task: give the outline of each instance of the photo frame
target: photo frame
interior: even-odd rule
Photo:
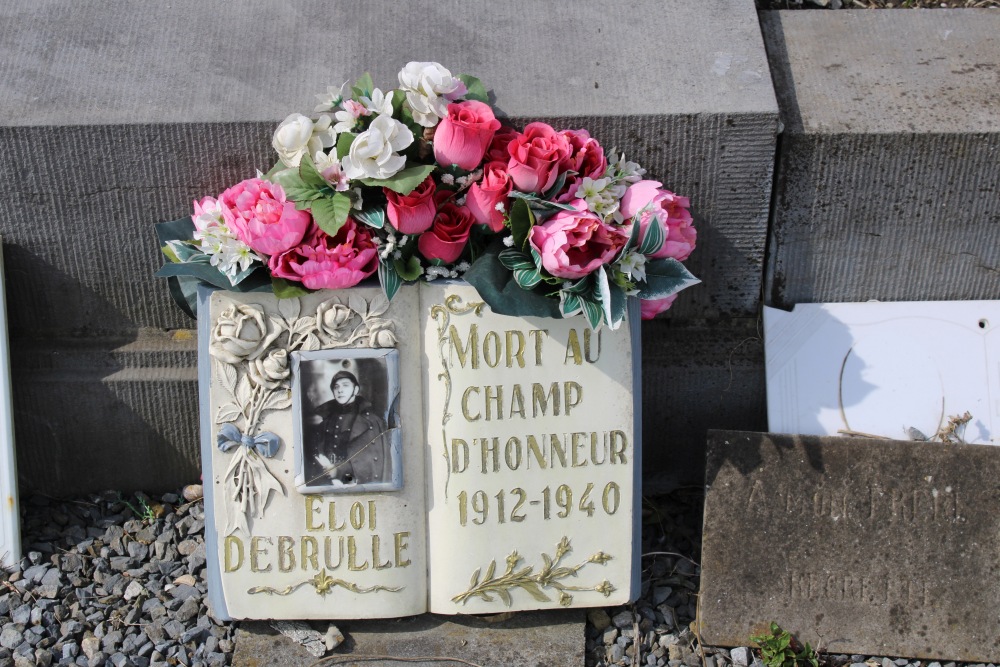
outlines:
[[[295,353],[291,355],[292,389],[293,443],[296,489],[301,493],[354,493],[396,491],[402,488],[402,460],[399,409],[399,355],[396,349],[334,349]]]

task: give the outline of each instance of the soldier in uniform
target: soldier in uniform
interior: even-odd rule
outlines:
[[[375,412],[370,402],[360,394],[360,385],[356,376],[351,371],[341,370],[334,375],[331,384],[334,400],[325,402],[317,408],[316,413],[320,420],[312,429],[319,452],[311,466],[313,472],[308,477],[322,483],[324,474],[336,484],[362,484],[391,482],[390,441],[385,421]]]

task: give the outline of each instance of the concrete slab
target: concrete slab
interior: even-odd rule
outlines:
[[[143,456],[180,463],[156,476],[162,486],[175,486],[198,474],[181,462],[196,459],[197,423],[187,404],[158,394],[161,368],[191,368],[188,350],[146,366],[145,357],[114,352],[145,328],[173,330],[194,326],[171,304],[163,283],[151,276],[161,262],[150,224],[188,215],[192,199],[217,192],[273,163],[269,139],[276,123],[291,112],[312,110],[315,94],[369,69],[380,85],[391,85],[399,68],[410,59],[437,59],[457,72],[475,73],[494,90],[502,111],[519,120],[540,119],[569,127],[586,127],[608,148],[616,146],[678,192],[691,196],[699,232],[699,248],[687,264],[705,283],[681,295],[672,312],[676,320],[754,317],[759,303],[778,113],[752,0],[676,0],[665,7],[651,0],[616,7],[613,17],[604,2],[575,2],[573,11],[529,0],[487,5],[422,0],[402,6],[391,0],[377,0],[349,10],[316,1],[279,11],[259,0],[234,10],[219,3],[184,0],[126,13],[96,0],[13,0],[0,7],[0,150],[9,158],[0,163],[0,232],[5,236],[13,358],[40,348],[42,356],[14,363],[15,383],[38,398],[14,397],[17,428],[47,436],[27,440],[41,459],[53,452],[52,439],[89,453],[94,465],[111,467],[106,442],[108,423]],[[86,370],[74,391],[94,399],[87,404],[46,402],[46,389],[32,371],[46,366],[44,346]],[[57,488],[53,477],[29,462],[20,468],[27,487],[58,495],[90,490],[89,476]],[[125,405],[101,384],[106,378],[132,401]]]
[[[1000,449],[990,446],[715,431],[709,436],[699,612],[700,638],[707,645],[743,646],[773,620],[800,639],[829,653],[899,656],[987,663],[1000,660],[1000,639],[995,631],[1000,618],[1000,586],[995,575],[1000,568],[1000,500],[995,480],[1000,473]]]
[[[766,302],[782,308],[796,303],[892,300],[996,299],[1000,294],[1000,200],[997,196],[1000,164],[1000,14],[990,10],[961,9],[894,12],[761,12],[761,22],[785,126],[779,159]]]
[[[408,618],[374,621],[343,621],[335,623],[346,637],[345,643],[326,656],[338,660],[337,664],[388,667],[399,664],[400,659],[426,658],[420,663],[435,667],[456,664],[455,658],[484,667],[534,667],[584,664],[585,631],[585,613],[577,611],[524,612],[496,617],[451,617],[427,614]],[[316,661],[303,648],[278,633],[265,622],[243,622],[237,632],[232,667],[299,667]],[[325,633],[327,624],[316,624],[316,628]],[[349,657],[356,657],[358,662],[352,662]]]

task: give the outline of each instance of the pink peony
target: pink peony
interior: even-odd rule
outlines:
[[[517,189],[526,192],[544,192],[554,184],[560,172],[560,165],[571,156],[572,148],[568,139],[563,135],[558,133],[548,124],[537,122],[526,125],[524,132],[511,141],[508,146],[509,159],[508,172]]]
[[[438,213],[430,230],[421,234],[418,240],[418,249],[423,256],[430,260],[438,259],[445,263],[453,263],[460,257],[467,243],[472,224],[476,221],[470,210],[464,206],[459,206],[443,197],[439,196]]]
[[[640,218],[641,241],[651,220],[657,220],[663,227],[665,238],[663,246],[650,257],[659,258],[669,257],[682,261],[688,258],[696,246],[697,235],[689,209],[690,203],[688,198],[679,196],[667,190],[661,189],[661,183],[649,180],[644,180],[630,186],[621,200],[620,211],[624,217],[631,218],[648,204],[652,205],[650,210],[643,213]]]
[[[353,286],[376,271],[378,266],[377,249],[367,228],[358,225],[352,218],[348,219],[335,236],[331,236],[314,226],[301,245],[271,257],[268,264],[273,276],[301,283],[308,289],[339,289]]]
[[[255,178],[243,181],[231,187],[220,195],[218,202],[221,207],[224,220],[236,236],[252,249],[267,256],[282,252],[300,243],[311,222],[310,213],[296,209],[294,202],[286,201],[285,194],[280,185]]]
[[[407,195],[401,195],[387,188],[383,190],[387,200],[387,215],[394,228],[404,234],[417,234],[426,231],[431,225],[434,219],[436,211],[436,204],[434,199],[435,187],[433,179],[429,176]]]
[[[499,161],[506,164],[510,160],[510,155],[508,151],[508,146],[512,140],[521,135],[515,128],[503,125],[497,130],[484,157],[485,162]]]
[[[575,200],[570,204],[579,210],[573,211],[562,210],[544,223],[532,227],[529,237],[530,244],[540,255],[543,268],[556,277],[570,279],[582,278],[613,259],[628,241],[629,236],[622,228],[605,224],[599,217],[588,211],[585,200]]]
[[[436,161],[443,166],[455,165],[467,171],[475,170],[480,163],[500,125],[489,105],[478,101],[468,100],[460,102],[448,104],[448,115],[439,122],[434,135],[433,146]]]
[[[567,138],[571,146],[572,153],[560,166],[560,172],[571,171],[577,174],[567,176],[564,186],[556,198],[557,201],[565,203],[576,198],[576,192],[581,184],[584,177],[598,179],[603,177],[607,169],[607,162],[603,149],[596,139],[591,138],[587,130],[565,130],[559,133]]]
[[[658,299],[641,300],[640,304],[641,312],[641,317],[644,321],[652,319],[657,315],[669,309],[678,296],[676,293],[669,296]]]
[[[502,204],[506,208],[508,204],[508,197],[513,185],[507,173],[507,164],[502,162],[489,162],[484,167],[484,174],[482,180],[471,186],[467,197],[466,204],[478,223],[488,225],[493,232],[500,232],[503,228],[504,213],[497,209],[497,204]]]

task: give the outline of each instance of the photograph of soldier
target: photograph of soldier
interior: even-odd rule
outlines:
[[[302,458],[305,488],[309,490],[329,490],[341,487],[370,487],[374,490],[393,488],[394,473],[392,426],[386,420],[394,419],[388,397],[399,392],[390,390],[385,358],[352,358],[304,360],[300,365],[305,394],[302,409]]]

